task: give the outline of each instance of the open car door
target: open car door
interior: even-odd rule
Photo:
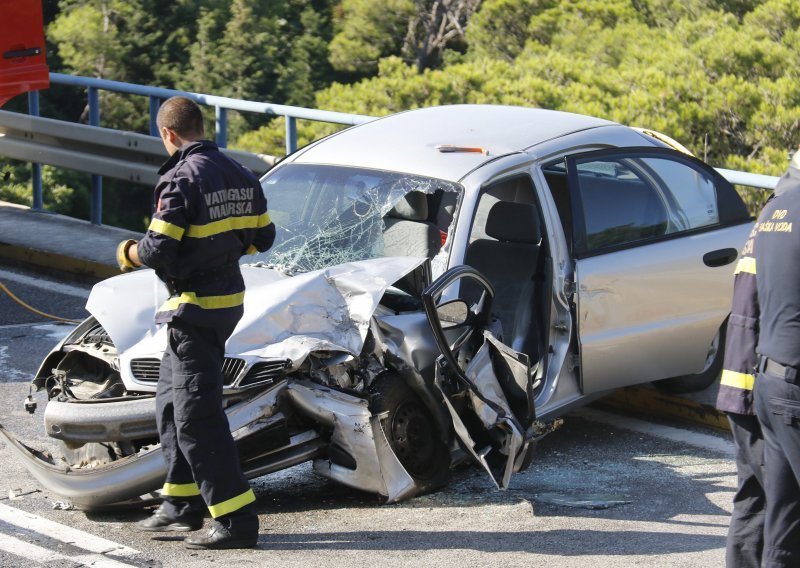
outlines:
[[[536,420],[533,392],[534,371],[531,367],[527,355],[514,351],[499,341],[491,331],[490,312],[495,291],[490,282],[474,268],[463,265],[451,269],[441,276],[423,292],[423,304],[436,341],[441,352],[436,368],[436,385],[452,418],[455,432],[465,450],[484,467],[499,488],[506,488],[513,473],[523,470],[529,463],[537,440],[553,429],[553,425],[548,426]],[[464,298],[479,298],[472,306]]]

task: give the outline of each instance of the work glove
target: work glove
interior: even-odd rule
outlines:
[[[137,243],[137,241],[132,239],[127,239],[127,240],[120,242],[116,250],[116,259],[121,272],[125,273],[132,271],[138,267],[135,265],[128,255],[129,248],[133,245]]]

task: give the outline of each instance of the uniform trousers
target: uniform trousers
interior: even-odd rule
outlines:
[[[736,464],[738,481],[737,490],[733,499],[733,509],[726,544],[726,568],[760,568],[762,555],[766,500],[764,488],[763,453],[764,442],[757,416],[731,413],[727,413],[736,449]]]
[[[762,565],[767,568],[784,568],[800,566],[800,386],[766,372],[760,372],[756,378],[754,392],[756,411],[764,436],[765,489],[767,502],[764,533],[764,548]]]
[[[228,329],[195,326],[175,317],[167,326],[168,344],[161,362],[156,398],[157,425],[167,469],[165,488],[167,512],[177,516],[183,513],[195,513],[203,504],[197,496],[198,491],[213,517],[244,515],[255,515],[251,503],[256,499],[241,469],[238,453],[230,432],[228,421],[222,406],[224,346],[233,329],[233,324]]]

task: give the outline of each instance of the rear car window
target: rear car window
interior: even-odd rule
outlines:
[[[575,162],[576,179],[582,207],[586,252],[651,240],[674,234],[720,224],[720,214],[717,202],[716,181],[710,174],[669,157],[653,156],[646,157],[617,156],[600,159],[587,158]]]

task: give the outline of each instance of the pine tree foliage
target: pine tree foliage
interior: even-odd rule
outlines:
[[[589,114],[667,133],[715,166],[779,175],[787,167],[787,155],[800,144],[800,2],[793,0],[385,0],[95,0],[44,0],[49,65],[55,71],[254,100],[374,115],[439,104],[482,103],[524,105]],[[230,113],[229,139],[234,146],[263,153],[283,154],[284,120]],[[106,217],[121,225],[140,229],[149,213],[149,191],[108,180]],[[147,100],[104,92],[102,96],[102,126],[148,132]],[[48,208],[73,213],[88,196],[87,176],[47,170]],[[85,93],[53,86],[41,96],[44,116],[86,121]],[[5,183],[0,185],[0,198],[30,202],[30,186],[25,165],[0,163]],[[339,129],[339,125],[299,122],[301,145]],[[132,191],[143,203],[140,209],[116,207]],[[7,108],[25,110],[18,96]]]

